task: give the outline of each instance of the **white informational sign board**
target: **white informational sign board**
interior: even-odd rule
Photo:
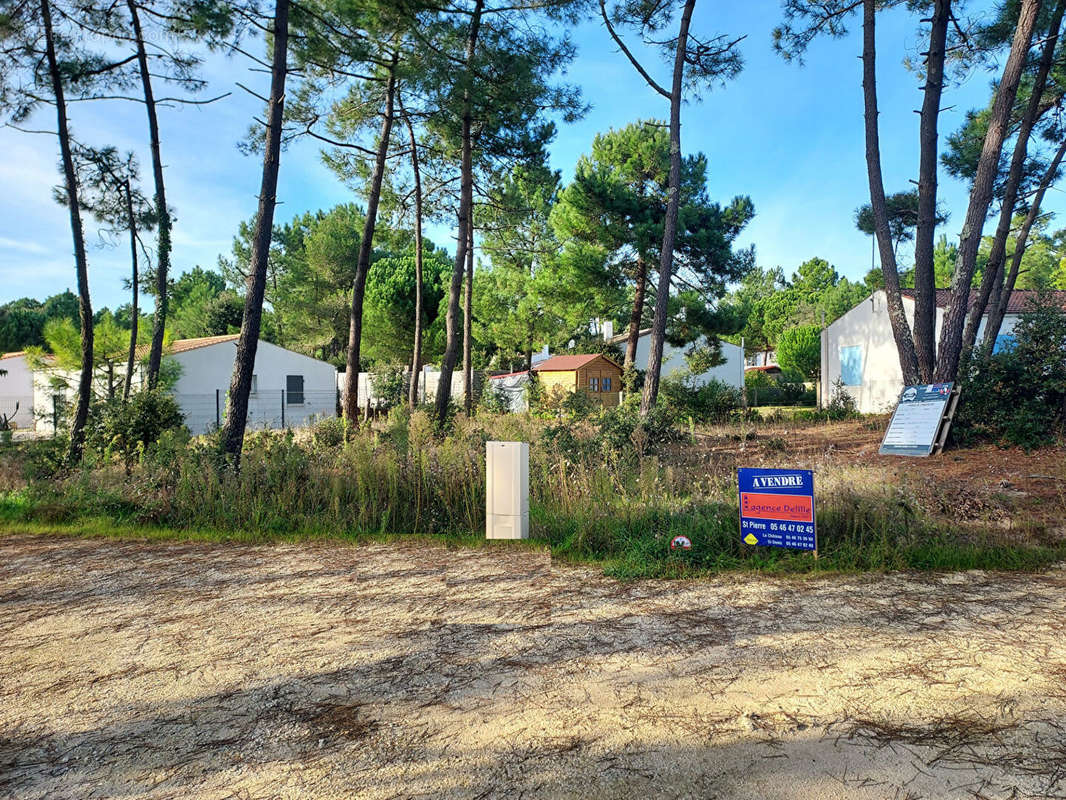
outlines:
[[[952,382],[905,387],[888,427],[879,452],[886,455],[927,456],[942,449],[957,400],[957,393],[953,391]]]

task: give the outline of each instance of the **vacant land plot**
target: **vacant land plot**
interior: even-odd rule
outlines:
[[[973,573],[849,577],[802,581],[741,576],[689,582],[617,583],[593,571],[554,564],[547,554],[516,549],[456,550],[424,544],[260,546],[124,542],[10,536],[0,539],[0,795],[14,797],[350,798],[451,797],[989,798],[1066,796],[1066,570],[1008,575]]]

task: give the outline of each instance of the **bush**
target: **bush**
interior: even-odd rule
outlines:
[[[329,417],[321,420],[314,425],[311,432],[313,442],[320,447],[331,448],[340,446],[346,439],[346,421],[339,417]]]
[[[134,458],[156,442],[165,431],[181,428],[184,423],[184,418],[174,398],[164,392],[147,390],[132,395],[124,403],[119,397],[97,402],[91,407],[86,429],[86,442],[88,446],[105,457],[114,454],[119,455],[128,467]]]
[[[504,392],[500,390],[496,382],[488,379],[487,378],[479,400],[479,406],[489,413],[498,414],[508,413],[510,410],[510,399]]]
[[[538,381],[532,381],[530,385],[530,408],[536,413],[547,418],[564,417],[571,419],[586,419],[602,408],[601,403],[591,398],[585,391],[568,391],[561,386],[557,385],[548,390]]]
[[[750,370],[745,375],[745,384],[749,406],[772,406],[815,405],[816,399],[814,391],[805,386],[802,376],[797,373],[785,371],[775,376],[760,370]]]
[[[830,401],[826,406],[824,412],[827,419],[832,420],[844,420],[858,416],[856,399],[847,391],[842,379],[838,378],[833,384],[833,389]]]
[[[1053,443],[1066,427],[1066,314],[1044,299],[1031,311],[1023,315],[1013,331],[1014,344],[994,354],[982,349],[975,352],[962,376],[959,414],[952,430],[955,440],[964,442],[984,439],[1017,445],[1029,449]]]
[[[720,381],[713,379],[702,385],[697,385],[691,377],[678,378],[668,377],[663,379],[660,388],[660,395],[664,405],[680,416],[690,418],[696,422],[724,422],[736,414],[741,407],[742,398],[739,390]]]
[[[383,409],[390,409],[406,402],[409,383],[406,368],[402,365],[389,365],[375,369],[371,381],[374,396],[378,401]]]
[[[639,410],[640,396],[630,395],[622,405],[602,410],[595,422],[605,459],[609,464],[626,460],[626,455],[642,456],[648,452],[654,452],[664,444],[680,440],[683,435],[677,424],[675,411],[661,404],[651,408],[646,417],[641,417]]]

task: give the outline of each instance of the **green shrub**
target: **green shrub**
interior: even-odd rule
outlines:
[[[745,385],[749,406],[774,406],[813,405],[817,402],[813,390],[807,388],[803,382],[803,377],[797,373],[785,371],[779,374],[770,374],[761,370],[751,370],[745,373]]]
[[[332,448],[340,446],[346,439],[346,421],[339,417],[327,417],[315,423],[311,430],[312,440],[316,445],[326,448]]]
[[[1029,448],[1040,447],[1054,442],[1066,427],[1066,313],[1043,298],[1033,309],[1023,315],[1012,332],[1013,344],[996,353],[976,351],[962,375],[959,413],[952,429],[956,441],[993,440]]]
[[[88,446],[106,458],[111,454],[118,455],[128,466],[138,453],[142,453],[166,431],[182,427],[185,420],[173,396],[160,391],[150,391],[146,390],[132,395],[125,401],[118,397],[97,402],[91,408],[86,427],[86,442]]]
[[[405,403],[407,399],[409,381],[406,367],[402,365],[385,365],[375,369],[372,380],[373,396],[380,402],[383,409],[389,409]]]
[[[824,413],[828,420],[844,420],[858,416],[857,403],[855,399],[847,390],[841,378],[839,378],[834,382],[830,402],[825,406]]]
[[[66,463],[66,457],[69,444],[67,440],[59,435],[53,438],[33,440],[21,444],[22,450],[22,475],[29,481],[52,479],[63,470]]]
[[[700,385],[690,376],[678,377],[668,376],[660,383],[660,396],[664,405],[682,417],[687,417],[699,423],[711,423],[724,422],[736,414],[741,407],[742,399],[740,391],[720,381],[712,379],[705,384]]]
[[[486,411],[493,414],[503,414],[510,412],[510,399],[504,392],[499,389],[497,382],[487,379],[486,378],[484,386],[479,399],[479,405]]]

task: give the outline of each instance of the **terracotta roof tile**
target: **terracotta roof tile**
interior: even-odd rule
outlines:
[[[1030,307],[1030,303],[1038,297],[1039,292],[1032,290],[1015,290],[1011,293],[1005,313],[1012,314],[1025,313]],[[938,308],[948,308],[951,296],[951,289],[936,289],[936,304]],[[1053,303],[1066,311],[1066,291],[1059,290],[1048,293]],[[911,289],[901,289],[902,296],[913,299],[916,290]],[[972,289],[969,297],[971,304],[976,303],[978,292]]]
[[[11,352],[0,354],[0,360],[12,358],[20,357],[25,355],[25,351],[14,351]]]
[[[533,371],[574,371],[601,357],[616,366],[612,360],[598,353],[588,354],[566,355],[554,356],[533,366]]]
[[[224,335],[174,340],[165,350],[165,354],[177,354],[224,342],[235,341],[239,338],[239,334],[228,334]],[[151,346],[146,344],[138,346],[137,351],[138,357],[144,357],[148,355]]]

